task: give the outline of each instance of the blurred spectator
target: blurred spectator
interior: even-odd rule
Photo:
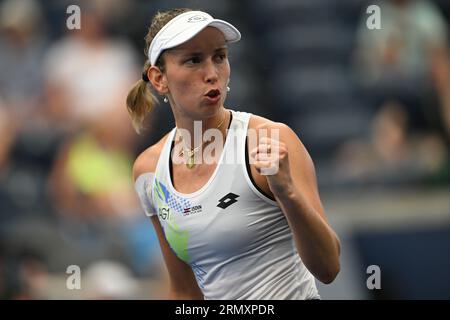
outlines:
[[[438,8],[431,1],[423,0],[385,0],[380,2],[381,14],[381,29],[369,30],[366,25],[366,15],[358,29],[356,60],[361,82],[375,99],[375,103],[382,105],[388,100],[395,100],[403,105],[407,112],[412,129],[426,131],[441,129],[445,129],[444,135],[448,139],[450,132],[450,105],[447,101],[450,88],[450,68],[447,24]]]
[[[108,36],[107,23],[106,19],[114,19],[113,15],[105,15],[101,5],[104,1],[95,1],[83,2],[81,18],[81,30],[67,30],[66,35],[51,47],[45,60],[46,94],[48,107],[57,118],[63,121],[65,128],[70,131],[81,127],[88,122],[103,118],[106,112],[124,107],[124,95],[140,73],[137,67],[135,52],[128,43]]]
[[[104,118],[92,120],[85,129],[76,134],[73,139],[69,140],[61,150],[55,164],[51,181],[53,199],[60,213],[76,215],[87,220],[101,216],[108,218],[127,216],[137,208],[136,198],[133,193],[133,189],[131,172],[133,157],[133,141],[134,135],[125,108],[107,111],[103,114]]]
[[[33,116],[39,113],[42,95],[42,82],[43,78],[42,61],[48,42],[46,35],[46,23],[40,3],[34,0],[7,0],[0,3],[0,129],[1,138],[0,143],[0,182],[4,181],[11,164],[15,161],[11,160],[18,138],[23,129],[33,122]]]
[[[448,161],[448,151],[444,142],[450,142],[450,121],[446,120],[450,112],[450,64],[447,39],[448,33],[446,22],[438,9],[432,2],[424,0],[390,0],[380,2],[381,14],[381,29],[368,30],[365,18],[358,31],[356,54],[356,66],[364,91],[378,110],[371,127],[370,137],[364,137],[347,142],[341,147],[337,157],[335,172],[341,181],[390,183],[421,182],[428,177],[438,175],[445,170]]]
[[[368,139],[362,138],[353,140],[346,143],[340,148],[336,158],[334,174],[340,183],[401,184],[424,182],[424,178],[439,173],[446,164],[447,152],[439,136],[430,134],[426,135],[409,133],[408,117],[403,106],[393,101],[387,101],[374,120],[370,132],[372,136]]]
[[[0,142],[0,218],[6,231],[6,221],[18,220],[26,214],[39,215],[45,212],[46,198],[41,184],[45,183],[47,170],[52,160],[52,147],[57,147],[56,141],[51,138],[55,133],[39,131],[39,121],[43,95],[43,79],[42,60],[48,46],[46,18],[40,2],[33,0],[8,0],[0,2],[0,134],[2,138]]]
[[[74,245],[87,250],[95,245],[101,248],[99,252],[101,256],[118,259],[127,263],[138,276],[146,276],[158,274],[159,270],[155,272],[154,265],[159,264],[156,239],[149,230],[151,226],[150,222],[141,211],[133,189],[132,168],[135,144],[135,135],[125,108],[106,111],[102,118],[90,121],[83,130],[75,134],[73,138],[68,140],[61,149],[52,172],[50,180],[50,189],[52,202],[64,223],[61,230],[68,235],[76,233],[76,237],[67,237]]]
[[[130,270],[126,266],[114,261],[102,260],[104,261],[98,261],[89,266],[84,275],[83,279],[85,294],[85,299],[105,300],[124,299],[136,299],[138,294],[138,285],[137,281],[133,276]]]
[[[0,4],[0,98],[3,98],[5,106],[11,110],[15,116],[24,121],[30,119],[30,113],[34,112],[40,101],[42,86],[42,59],[48,44],[46,37],[46,25],[41,6],[36,0],[6,0]]]

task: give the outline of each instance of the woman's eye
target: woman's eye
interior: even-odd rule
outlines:
[[[226,54],[219,54],[218,53],[217,58],[219,61],[224,61],[226,58],[227,57]]]
[[[185,62],[187,63],[190,64],[197,64],[201,62],[200,58],[198,57],[193,57],[189,59]]]

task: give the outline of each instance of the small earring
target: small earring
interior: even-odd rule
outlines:
[[[165,96],[163,100],[166,104],[168,102],[168,98],[166,97]]]
[[[227,92],[231,92],[229,91],[231,90],[229,86],[227,86]]]

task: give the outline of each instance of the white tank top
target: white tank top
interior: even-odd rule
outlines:
[[[172,142],[176,133],[175,128],[170,132],[160,155],[155,173],[143,173],[136,181],[136,190],[147,215],[157,214],[167,240],[174,253],[182,260],[191,266],[198,284],[206,299],[319,299],[314,277],[303,264],[296,250],[292,234],[285,217],[277,203],[260,192],[252,180],[246,164],[246,138],[250,113],[231,111],[232,118],[219,162],[207,183],[199,190],[190,194],[184,194],[177,191],[172,184],[169,165]]]

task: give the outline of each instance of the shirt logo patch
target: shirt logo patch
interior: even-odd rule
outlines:
[[[237,200],[236,199],[240,196],[233,193],[229,193],[219,200],[219,204],[216,206],[224,209],[237,202]]]
[[[193,215],[194,214],[202,212],[202,207],[201,205],[198,205],[190,207],[185,207],[183,211],[183,216]]]
[[[163,220],[169,219],[170,215],[170,209],[167,207],[161,207],[159,208],[158,209],[158,213],[159,217]]]

